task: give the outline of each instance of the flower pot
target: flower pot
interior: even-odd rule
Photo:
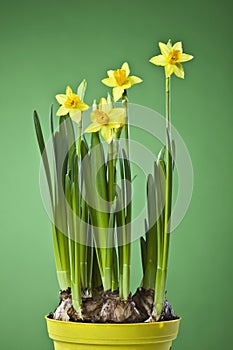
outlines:
[[[54,341],[54,346],[55,350],[129,350],[169,350],[173,341],[177,336],[179,327],[180,319],[169,321],[149,323],[121,324],[99,324],[67,322],[50,319],[46,316],[49,337]]]

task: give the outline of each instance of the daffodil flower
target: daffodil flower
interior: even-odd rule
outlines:
[[[142,79],[136,76],[129,76],[130,72],[129,66],[127,62],[125,62],[120,69],[107,71],[108,76],[109,77],[102,80],[102,83],[108,86],[113,88],[113,97],[115,102],[119,100],[122,96],[125,90],[136,84],[142,82]]]
[[[101,130],[101,134],[106,142],[110,144],[113,138],[114,133],[114,129],[122,128],[124,126],[125,112],[125,108],[112,108],[105,98],[102,98],[100,101],[99,108],[93,110],[90,116],[92,123],[86,128],[85,132],[88,133],[97,132]]]
[[[153,57],[150,59],[150,62],[156,65],[160,66],[164,66],[165,70],[166,78],[170,77],[173,73],[178,77],[180,78],[184,78],[184,71],[181,62],[185,62],[190,60],[194,57],[193,56],[188,54],[183,53],[182,44],[182,42],[178,42],[176,43],[172,46],[169,40],[168,44],[163,43],[159,41],[159,45],[161,52],[161,54]]]
[[[83,102],[81,100],[77,94],[73,93],[72,89],[68,86],[67,86],[66,90],[66,94],[60,94],[56,95],[56,98],[59,104],[61,105],[56,114],[58,116],[64,116],[68,114],[69,114],[70,117],[74,122],[79,123],[81,120],[81,111],[88,110],[89,106]]]

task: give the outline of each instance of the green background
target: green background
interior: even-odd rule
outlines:
[[[88,0],[18,1],[14,0],[1,3],[0,22],[1,52],[0,56],[1,118],[0,126],[1,178],[0,186],[1,202],[0,210],[1,220],[0,266],[1,270],[0,347],[7,350],[52,350],[52,344],[47,336],[44,315],[56,306],[58,289],[53,259],[50,225],[41,201],[38,181],[39,157],[32,120],[32,111],[35,107],[39,111],[47,139],[48,135],[48,111],[56,93],[61,93],[69,83],[74,89],[84,76],[88,81],[87,103],[106,94],[106,87],[100,83],[108,68],[118,68],[126,59],[130,64],[133,73],[143,78],[144,82],[129,91],[131,101],[154,109],[163,114],[164,108],[163,70],[150,64],[147,59],[158,53],[157,41],[184,41],[184,51],[195,56],[194,60],[185,64],[186,80],[173,78],[173,122],[185,141],[192,159],[195,176],[193,197],[188,213],[172,238],[168,287],[168,296],[176,311],[183,318],[179,336],[174,345],[174,350],[214,350],[231,349],[233,276],[232,251],[232,90],[232,70],[231,1],[156,1],[144,0],[124,1]]]

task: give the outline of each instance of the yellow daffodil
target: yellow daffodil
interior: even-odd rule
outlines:
[[[89,106],[83,102],[81,100],[77,94],[73,93],[72,89],[68,86],[67,86],[66,90],[66,94],[60,94],[56,95],[56,98],[59,104],[61,105],[56,114],[58,116],[64,116],[68,114],[68,112],[70,117],[74,122],[79,123],[81,120],[81,111],[88,110]]]
[[[170,77],[173,73],[178,77],[180,78],[184,78],[184,71],[181,62],[185,62],[190,60],[194,57],[193,56],[188,54],[183,53],[182,44],[182,42],[178,42],[176,43],[172,46],[169,40],[168,44],[163,43],[159,41],[159,45],[161,52],[161,54],[153,57],[150,59],[150,62],[156,65],[160,66],[164,66],[165,70],[166,78]]]
[[[125,112],[125,108],[112,108],[111,104],[107,102],[106,98],[101,98],[98,110],[94,104],[94,109],[90,116],[92,123],[86,128],[85,132],[88,133],[97,132],[101,130],[101,134],[107,143],[110,144],[113,138],[114,130],[120,128],[124,126]]]
[[[130,72],[129,66],[127,62],[125,62],[120,69],[107,71],[108,76],[109,77],[102,80],[102,83],[108,86],[113,88],[113,97],[115,102],[119,100],[122,96],[125,90],[136,84],[142,82],[142,79],[136,76],[129,76]]]

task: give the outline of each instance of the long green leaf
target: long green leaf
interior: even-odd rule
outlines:
[[[143,272],[143,276],[145,275],[146,269],[146,261],[147,251],[147,247],[146,240],[142,237],[140,237],[140,241],[141,253],[141,257]]]
[[[87,86],[87,83],[85,79],[83,79],[83,80],[80,84],[77,90],[77,94],[82,102],[84,99]]]
[[[126,209],[126,223],[128,228],[130,226],[128,225],[131,221],[132,213],[132,197],[131,199],[132,193],[132,188],[131,181],[132,181],[131,177],[131,173],[130,162],[124,149],[123,148],[122,153],[123,153],[125,178],[127,180],[126,183],[125,188],[126,186],[126,200],[127,204]]]
[[[33,114],[34,118],[34,122],[36,133],[37,138],[40,151],[42,158],[42,160],[44,167],[46,177],[49,191],[51,203],[52,210],[54,210],[54,200],[53,196],[52,183],[50,170],[48,158],[43,135],[41,126],[40,122],[39,117],[36,111],[35,110]]]
[[[100,140],[98,133],[92,133],[91,144],[91,163],[93,171],[96,176],[95,183],[95,185],[100,196],[106,201],[108,200],[107,187],[107,178],[106,171],[105,156],[103,146]],[[103,208],[106,212],[107,210],[107,205]]]
[[[67,116],[64,121],[65,125],[66,139],[68,142],[68,172],[69,170],[72,174],[73,159],[76,153],[75,135],[74,130],[73,124],[71,118],[68,116]]]
[[[157,268],[157,236],[156,213],[156,199],[155,186],[153,177],[150,173],[147,180],[147,198],[148,220],[148,231],[146,236],[147,240],[146,242],[147,246],[146,264],[146,268],[144,276],[143,285],[145,289],[154,289],[156,272]]]
[[[74,266],[75,261],[74,258],[75,254],[74,249],[74,227],[73,218],[72,205],[71,188],[71,184],[70,180],[69,175],[66,175],[65,191],[66,201],[66,205],[67,215],[66,213],[67,219],[67,225],[68,233],[67,231],[68,236],[69,254],[70,267],[71,275],[71,281],[74,281],[75,269],[75,264]]]
[[[104,270],[105,252],[103,249],[97,248],[101,246],[99,241],[101,238],[98,233],[97,230],[99,222],[95,204],[93,196],[94,191],[92,174],[91,163],[90,155],[88,153],[88,149],[85,141],[81,140],[81,148],[82,170],[82,177],[84,182],[85,188],[86,198],[87,198],[93,232],[94,237],[96,245],[96,253],[100,272],[103,283],[104,281]],[[103,237],[104,241],[102,243],[106,242],[106,238]]]

